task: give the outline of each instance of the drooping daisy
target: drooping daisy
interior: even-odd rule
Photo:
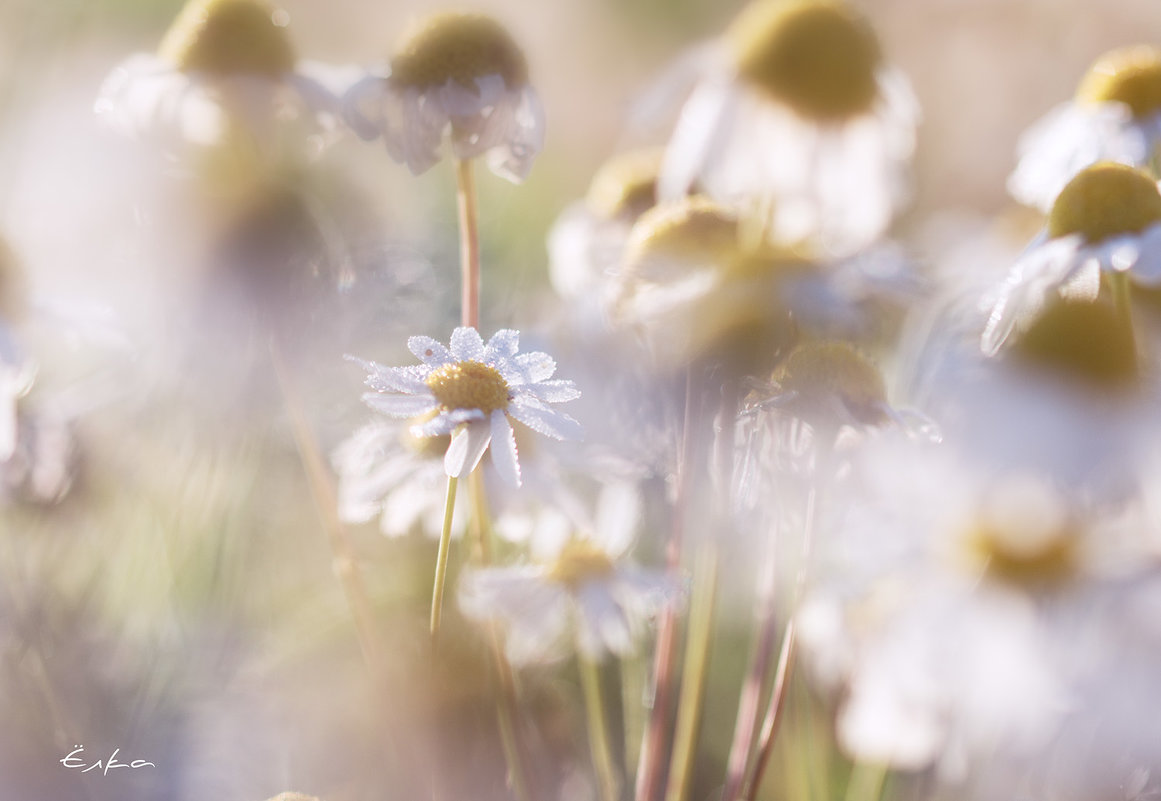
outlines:
[[[519,332],[511,329],[500,330],[485,344],[475,328],[459,327],[453,333],[448,347],[427,336],[410,337],[408,347],[423,364],[409,367],[385,367],[372,362],[361,362],[368,372],[367,384],[377,391],[363,395],[370,407],[393,417],[408,418],[434,413],[430,420],[413,426],[412,433],[424,437],[452,435],[443,462],[448,476],[459,477],[472,472],[491,443],[492,462],[505,481],[518,486],[521,480],[515,438],[508,416],[539,433],[558,439],[579,439],[582,431],[576,420],[548,405],[578,398],[580,393],[571,381],[551,378],[556,368],[554,360],[543,352],[518,353]]]
[[[350,80],[338,70],[299,60],[286,33],[288,15],[265,0],[189,0],[163,39],[157,54],[134,54],[113,71],[102,86],[94,110],[115,129],[134,138],[156,142],[164,153],[181,161],[190,153],[209,152],[227,160],[223,169],[268,162],[284,156],[319,150],[337,130],[341,85]]]
[[[1028,322],[1055,294],[1095,299],[1104,278],[1127,278],[1133,283],[1148,287],[1161,286],[1161,192],[1152,178],[1137,169],[1114,163],[1100,163],[1085,168],[1066,185],[1053,204],[1045,231],[1033,242],[1011,270],[994,303],[980,344],[986,353],[995,353],[1019,326]]]
[[[504,27],[488,16],[466,13],[439,13],[424,20],[404,37],[385,74],[370,74],[350,88],[345,101],[346,120],[363,139],[371,140],[382,137],[390,155],[418,175],[437,163],[446,138],[456,159],[469,159],[484,155],[491,171],[517,184],[525,179],[544,142],[544,113],[538,96],[528,79],[528,67],[524,54]]]
[[[630,496],[621,492],[604,492],[601,497],[594,526],[589,530],[557,542],[540,555],[538,564],[476,570],[465,573],[460,580],[459,605],[466,616],[480,620],[498,619],[505,628],[507,658],[519,665],[565,657],[574,646],[584,657],[597,662],[608,654],[623,655],[631,652],[647,621],[668,604],[677,602],[681,598],[680,583],[662,572],[632,567],[623,560],[632,543],[638,514]]]
[[[663,199],[677,198],[697,188],[719,201],[759,208],[768,220],[768,232],[777,243],[808,243],[834,253],[849,253],[877,239],[908,196],[907,170],[914,146],[918,109],[905,78],[886,64],[878,40],[866,20],[842,0],[756,0],[742,12],[707,59],[704,76],[687,101],[670,142],[659,186]]]
[[[1020,140],[1018,166],[1008,180],[1009,191],[1017,200],[1047,211],[1065,184],[1086,167],[1099,162],[1110,161],[1142,168],[1157,168],[1158,147],[1161,143],[1161,49],[1149,46],[1132,46],[1108,52],[1095,61],[1082,80],[1072,101],[1058,106],[1026,132]]]

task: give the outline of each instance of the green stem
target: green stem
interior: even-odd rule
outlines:
[[[845,796],[845,801],[878,801],[881,796],[887,774],[887,766],[877,763],[867,763],[859,762],[854,765],[849,779]]]
[[[440,628],[446,575],[453,517],[458,479],[449,475],[444,518],[439,545],[434,581],[430,625],[430,630],[433,641],[437,638]]]
[[[620,781],[616,769],[609,737],[609,730],[599,665],[591,659],[583,656],[577,658],[587,716],[589,739],[594,768],[598,777],[601,801],[618,801]]]
[[[480,267],[480,261],[477,204],[473,168],[473,162],[469,159],[457,159],[456,164],[457,192],[457,202],[461,247],[461,325],[479,328]]]
[[[715,609],[717,576],[717,552],[712,543],[704,543],[698,555],[693,584],[689,628],[676,721],[669,777],[665,797],[666,801],[685,801],[693,772],[694,753],[702,712],[710,651],[710,640]]]

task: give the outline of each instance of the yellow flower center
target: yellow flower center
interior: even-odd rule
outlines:
[[[1053,205],[1048,220],[1048,233],[1053,238],[1079,233],[1091,244],[1115,235],[1140,232],[1161,220],[1161,195],[1155,182],[1145,173],[1127,166],[1111,163],[1100,163],[1089,167],[1077,174],[1062,190]]]
[[[838,397],[861,422],[879,424],[887,420],[883,408],[887,401],[885,382],[878,368],[852,346],[841,342],[814,342],[800,345],[775,369],[770,380],[782,390],[795,392],[809,404],[828,397]]]
[[[205,72],[217,75],[246,73],[277,77],[294,69],[296,57],[277,10],[265,0],[189,0],[160,44],[159,56],[184,72]]]
[[[445,85],[449,80],[473,91],[477,90],[476,79],[490,75],[500,75],[508,88],[520,87],[528,83],[528,68],[524,54],[504,27],[488,16],[466,13],[440,13],[427,18],[406,36],[391,62],[392,79],[403,86],[424,90]]]
[[[742,77],[807,118],[828,121],[845,119],[869,111],[878,95],[876,75],[882,59],[879,41],[866,21],[845,3],[835,0],[756,0],[741,13],[727,32]]]
[[[605,552],[591,543],[583,540],[572,540],[565,546],[549,570],[548,576],[549,580],[566,586],[574,590],[589,581],[607,577],[614,571],[614,564]]]
[[[1077,98],[1081,103],[1095,104],[1117,102],[1127,105],[1135,118],[1145,117],[1161,110],[1161,50],[1151,46],[1134,46],[1113,50],[1103,55],[1091,66],[1078,87]]]
[[[1021,585],[1053,583],[1074,574],[1078,561],[1078,533],[1069,516],[1059,493],[1040,479],[1019,475],[1006,477],[995,485],[983,500],[980,517],[974,530],[970,531],[966,540],[969,553],[993,578]]]
[[[587,197],[588,206],[595,213],[607,219],[622,217],[635,219],[656,204],[656,182],[661,167],[664,151],[658,147],[627,152],[609,160],[598,170],[593,179]]]
[[[627,246],[625,259],[627,271],[633,272],[636,267],[656,258],[680,260],[685,263],[723,263],[737,252],[739,244],[739,221],[733,212],[703,197],[692,197],[655,207],[644,213],[634,226]]]
[[[421,459],[433,459],[442,458],[450,445],[451,435],[444,435],[428,437],[415,436],[411,431],[411,427],[424,424],[432,419],[438,414],[438,410],[434,410],[425,414],[412,419],[407,427],[403,428],[401,432],[401,440],[404,446]]]
[[[509,401],[509,386],[500,373],[493,366],[470,360],[446,365],[432,372],[425,381],[444,410],[463,409],[478,409],[486,414],[507,408]]]
[[[1139,378],[1139,367],[1132,333],[1109,302],[1061,299],[1051,304],[1016,342],[1012,349],[1015,358],[1029,364],[1061,373],[1094,388],[1117,391],[1134,388]]]

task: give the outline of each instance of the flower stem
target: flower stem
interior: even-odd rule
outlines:
[[[594,767],[599,781],[600,797],[601,801],[618,801],[620,781],[616,769],[609,738],[609,730],[599,664],[587,657],[580,656],[578,663],[587,717],[590,746]]]
[[[858,762],[854,765],[849,779],[845,796],[845,801],[877,801],[881,796],[887,773],[886,767],[878,763],[870,763]]]
[[[433,641],[438,637],[441,621],[446,574],[451,535],[451,531],[458,479],[449,475],[444,518],[440,539],[433,586],[433,593],[430,624],[430,631]]]
[[[385,648],[376,628],[372,603],[365,587],[352,544],[338,513],[337,493],[310,426],[298,394],[295,389],[276,340],[272,338],[269,346],[273,366],[291,422],[294,438],[316,508],[331,545],[335,573],[341,584],[355,624],[356,632],[364,659],[377,685],[386,673]]]
[[[479,328],[480,262],[477,203],[472,159],[456,159],[457,202],[461,248],[461,325]]]
[[[704,698],[713,620],[715,610],[717,575],[717,551],[713,543],[705,542],[699,550],[694,578],[689,625],[680,696],[678,705],[666,801],[685,801],[693,771],[694,754]]]

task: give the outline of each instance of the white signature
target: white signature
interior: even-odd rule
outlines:
[[[117,761],[116,756],[121,751],[118,747],[109,756],[107,760],[97,760],[91,764],[87,764],[85,759],[80,756],[84,750],[83,745],[78,745],[66,756],[58,761],[65,767],[71,769],[80,768],[82,773],[87,773],[93,770],[101,770],[103,775],[107,776],[110,770],[121,768],[139,769],[145,767],[156,767],[154,763],[143,760],[134,760],[127,763]]]

